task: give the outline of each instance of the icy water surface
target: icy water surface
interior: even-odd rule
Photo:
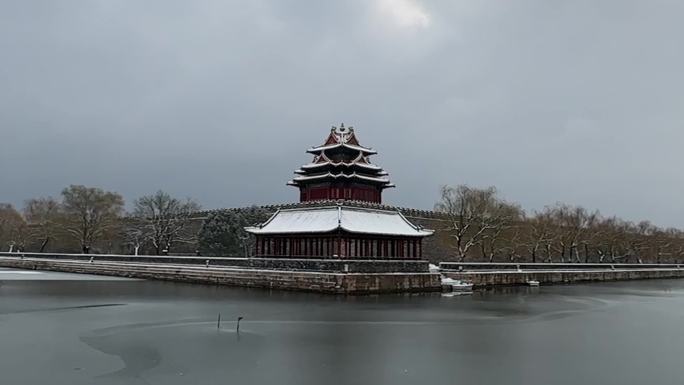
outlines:
[[[684,280],[668,280],[509,289],[483,292],[467,296],[445,297],[438,294],[347,297],[218,287],[54,273],[0,269],[0,384],[167,384],[545,384],[684,384]],[[235,332],[235,318],[243,316],[239,334]],[[217,314],[223,318],[221,330],[217,330]]]

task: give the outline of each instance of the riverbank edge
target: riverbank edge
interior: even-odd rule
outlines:
[[[206,284],[314,292],[332,294],[363,294],[441,291],[440,275],[435,273],[404,272],[390,273],[357,273],[306,271],[291,271],[241,268],[237,267],[213,267],[161,264],[148,264],[102,261],[58,260],[1,256],[0,267],[88,274]]]
[[[509,271],[442,271],[442,274],[446,277],[472,283],[474,288],[483,288],[497,286],[507,286],[526,285],[533,280],[543,285],[590,282],[625,281],[632,280],[684,278],[684,269],[676,268],[653,268],[641,269],[631,268],[627,269],[611,268],[604,269],[537,271],[531,270]]]

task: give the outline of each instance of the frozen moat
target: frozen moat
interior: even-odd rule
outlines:
[[[68,274],[0,269],[0,384],[290,384],[581,384],[679,384],[684,373],[681,357],[684,352],[684,339],[680,332],[684,311],[684,280],[661,280],[562,286],[508,288],[462,296],[430,294],[363,296],[350,297],[197,285]],[[239,335],[235,330],[236,317],[243,316]],[[221,330],[217,330],[217,314],[222,313]]]

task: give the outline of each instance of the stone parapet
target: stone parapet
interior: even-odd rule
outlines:
[[[598,269],[602,270],[647,269],[678,269],[683,266],[676,264],[638,264],[616,263],[517,263],[463,262],[439,262],[439,268],[443,271],[505,271],[528,270],[550,270],[554,271],[569,270],[587,270]]]

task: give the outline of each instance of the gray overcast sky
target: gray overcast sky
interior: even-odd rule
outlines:
[[[407,0],[309,1],[95,1],[58,1],[4,0],[0,4],[0,200],[20,206],[25,198],[58,194],[67,184],[84,184],[119,191],[128,201],[161,188],[179,196],[193,197],[209,208],[296,201],[297,191],[284,185],[295,168],[311,159],[303,150],[322,141],[333,124],[354,125],[362,143],[380,151],[373,161],[385,168],[398,187],[385,193],[387,203],[431,209],[442,184],[496,185],[505,198],[532,210],[560,201],[601,209],[602,214],[652,220],[657,224],[684,227],[684,181],[680,167],[684,162],[684,74],[684,1],[502,1],[429,1]]]

